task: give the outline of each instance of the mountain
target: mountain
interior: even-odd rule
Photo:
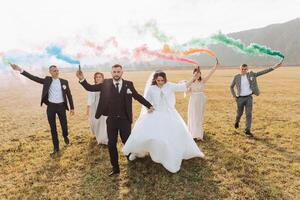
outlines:
[[[285,56],[284,65],[291,65],[300,66],[300,18],[296,18],[296,19],[283,23],[269,25],[265,27],[253,29],[232,33],[226,34],[230,37],[240,40],[247,45],[251,43],[258,43],[266,46],[274,50],[281,51]],[[254,66],[273,65],[281,60],[267,55],[262,56],[254,55],[246,55],[222,44],[213,44],[208,47],[217,54],[220,61],[223,66],[238,66],[243,63]],[[159,68],[175,68],[188,66],[189,64],[161,59],[157,59],[147,62],[139,62],[133,63],[129,61],[115,61],[121,63],[130,69],[135,70],[141,70]],[[210,66],[214,64],[215,60],[205,54],[197,54],[189,57],[198,60],[201,66]],[[112,65],[107,63],[107,64],[102,65],[106,67]]]
[[[229,36],[236,39],[239,39],[247,45],[254,42],[267,46],[274,50],[279,50],[286,56],[284,61],[285,65],[300,65],[300,18],[295,19],[284,23],[274,24],[261,28],[254,29],[248,30],[227,34]],[[254,65],[266,65],[278,61],[278,59],[267,56],[253,56],[245,55],[238,53],[232,49],[225,46],[221,44],[217,45],[211,45],[210,48],[216,52],[224,65],[238,65],[242,63],[246,63]],[[208,59],[205,59],[206,64]]]

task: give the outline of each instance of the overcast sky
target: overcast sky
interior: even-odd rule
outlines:
[[[251,0],[246,1],[240,0],[152,0],[111,0],[107,1],[95,0],[53,0],[49,1],[41,0],[28,0],[24,1],[16,0],[1,1],[0,15],[1,25],[0,51],[4,51],[15,48],[19,49],[30,48],[31,45],[41,45],[47,42],[55,41],[62,38],[71,38],[79,35],[89,38],[95,38],[99,40],[114,36],[123,39],[125,44],[130,44],[136,36],[131,26],[138,24],[142,24],[150,20],[155,20],[161,30],[177,39],[180,43],[195,37],[204,37],[220,30],[226,33],[261,27],[269,24],[284,22],[296,18],[300,16],[300,3],[296,0]],[[152,43],[144,37],[145,43]]]

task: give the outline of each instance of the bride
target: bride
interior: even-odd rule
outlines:
[[[147,113],[143,107],[141,113],[137,120],[131,134],[123,148],[123,153],[126,155],[130,155],[128,159],[133,160],[137,157],[143,157],[149,154],[151,158],[154,162],[160,163],[170,172],[175,173],[179,171],[183,159],[189,159],[195,157],[204,157],[204,154],[200,150],[190,134],[184,121],[175,108],[176,101],[175,96],[175,92],[182,92],[186,91],[193,81],[199,78],[200,74],[195,74],[190,82],[178,84],[167,82],[166,74],[162,71],[156,71],[153,76],[151,87],[146,84],[145,95],[146,99],[154,106],[155,110],[153,113]]]

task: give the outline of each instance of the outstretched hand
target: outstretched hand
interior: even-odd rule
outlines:
[[[220,65],[220,63],[218,59],[216,59],[215,67],[219,67]]]
[[[84,78],[83,72],[81,70],[77,70],[76,75],[77,76],[79,80],[83,80]]]
[[[19,65],[14,64],[10,64],[10,65],[14,71],[15,70],[21,72],[22,71],[21,67],[17,66]]]
[[[152,106],[148,109],[148,113],[151,113],[155,110],[153,106]]]

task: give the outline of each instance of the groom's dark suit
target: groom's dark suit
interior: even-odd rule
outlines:
[[[113,79],[105,79],[102,84],[95,85],[91,85],[85,80],[80,82],[83,87],[87,90],[92,92],[101,91],[101,96],[98,105],[95,117],[98,118],[102,115],[108,116],[107,121],[108,144],[110,157],[113,170],[117,171],[119,170],[118,157],[117,146],[116,148],[118,132],[120,131],[121,140],[123,144],[125,144],[131,132],[132,114],[132,98],[133,98],[149,109],[152,105],[139,94],[134,87],[132,81],[122,80],[122,86],[119,92],[113,82]]]
[[[59,79],[60,81],[63,98],[63,102],[61,103],[52,103],[48,101],[50,87],[53,80],[51,76],[46,76],[45,78],[41,78],[33,75],[25,71],[24,70],[21,74],[30,79],[34,81],[43,85],[43,87],[41,99],[41,107],[43,103],[47,105],[47,116],[49,124],[51,129],[52,141],[54,146],[54,150],[58,151],[59,149],[59,144],[56,125],[56,114],[58,115],[62,129],[63,137],[66,138],[68,137],[68,128],[67,123],[66,110],[69,110],[68,103],[69,100],[70,108],[72,111],[74,108],[73,101],[70,89],[68,83],[68,81],[64,79]]]

